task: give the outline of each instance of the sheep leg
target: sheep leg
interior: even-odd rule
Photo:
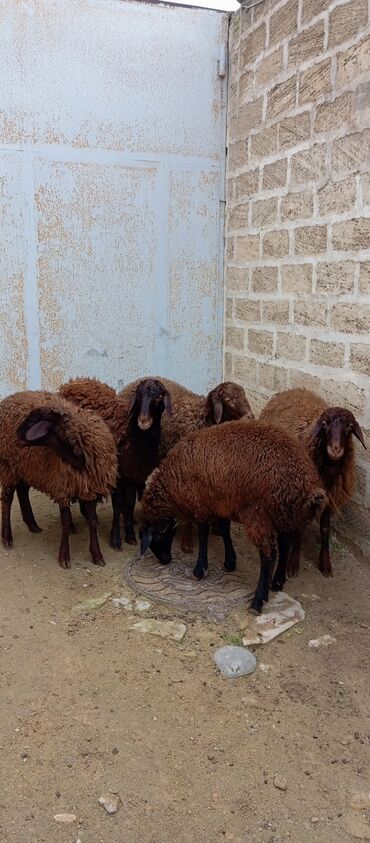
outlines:
[[[292,539],[290,535],[283,533],[278,535],[277,539],[279,555],[278,563],[272,582],[271,589],[274,591],[278,591],[282,590],[286,580],[287,565],[291,549]]]
[[[16,486],[16,490],[19,503],[23,520],[31,533],[39,533],[43,531],[38,525],[35,520],[31,505],[29,498],[29,486],[21,480]]]
[[[302,533],[294,533],[293,535],[291,551],[288,561],[287,566],[287,572],[289,577],[294,577],[298,575],[300,564],[300,559],[302,539]]]
[[[276,562],[277,552],[277,543],[272,537],[270,541],[266,540],[259,547],[260,563],[261,567],[260,572],[260,576],[256,591],[251,606],[252,609],[258,613],[261,613],[263,602],[268,602],[269,591],[271,583],[272,574]]]
[[[227,572],[233,572],[236,568],[236,554],[233,545],[230,533],[230,521],[222,518],[218,518],[217,521],[220,535],[222,536],[224,544],[225,556],[224,566]],[[214,530],[212,526],[212,532],[214,535]]]
[[[204,573],[208,568],[208,559],[207,550],[208,546],[209,526],[209,522],[204,522],[198,525],[198,533],[199,547],[197,563],[193,571],[193,576],[200,580],[204,577]]]
[[[123,498],[122,505],[124,518],[125,540],[129,545],[137,545],[134,527],[134,512],[136,500],[136,484],[126,481],[123,484]]]
[[[13,548],[13,540],[11,528],[11,508],[13,500],[15,488],[14,486],[4,486],[1,494],[2,514],[2,525],[1,529],[2,535],[2,543],[5,548]]]
[[[181,550],[185,553],[193,553],[193,546],[192,525],[192,521],[188,521],[184,524],[182,535]]]
[[[79,506],[81,515],[87,520],[88,520],[86,508],[86,502],[81,500],[79,500]],[[95,516],[96,524],[99,524],[99,520],[96,511],[95,512]],[[73,525],[72,532],[76,532],[75,528]]]
[[[62,530],[58,559],[59,566],[66,570],[71,567],[70,561],[69,542],[69,535],[71,531],[71,524],[72,520],[70,508],[69,506],[65,507],[60,506],[61,531]]]
[[[104,566],[105,562],[99,545],[97,531],[96,505],[96,501],[85,501],[86,515],[88,523],[90,535],[89,549],[92,557],[93,564],[100,566]]]
[[[329,507],[326,507],[323,512],[320,519],[320,527],[321,545],[319,561],[319,571],[326,577],[333,576],[332,566],[331,564],[329,546],[330,529],[331,511]]]
[[[113,516],[111,530],[110,543],[111,547],[117,550],[121,550],[122,546],[121,532],[120,527],[121,505],[121,498],[119,493],[117,489],[112,492],[111,498],[112,502]]]

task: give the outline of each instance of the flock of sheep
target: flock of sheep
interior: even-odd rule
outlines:
[[[300,388],[280,393],[269,401],[256,422],[243,388],[232,382],[221,383],[204,398],[165,378],[147,378],[135,381],[117,394],[113,388],[94,379],[79,378],[61,386],[58,394],[33,390],[14,394],[0,402],[0,480],[2,488],[2,545],[12,548],[11,505],[16,491],[25,524],[31,532],[40,532],[29,501],[30,486],[50,496],[60,507],[61,535],[58,560],[61,567],[70,568],[69,536],[74,530],[70,504],[77,500],[89,526],[91,556],[94,564],[105,565],[98,539],[96,505],[111,494],[113,513],[110,541],[113,548],[121,549],[121,518],[123,514],[126,543],[135,544],[134,510],[137,497],[141,500],[141,554],[149,547],[163,565],[171,562],[171,544],[179,521],[184,524],[182,548],[189,553],[192,549],[192,523],[197,522],[199,547],[194,576],[201,579],[208,566],[207,544],[210,525],[221,534],[224,543],[226,571],[235,570],[236,556],[230,533],[230,521],[240,522],[260,555],[260,576],[251,608],[260,613],[270,591],[282,589],[287,576],[298,574],[301,542],[307,523],[319,516],[321,540],[319,568],[326,577],[332,574],[329,546],[331,512],[338,512],[353,494],[355,482],[354,435],[365,448],[362,431],[352,412],[340,407],[328,407],[318,395]]]

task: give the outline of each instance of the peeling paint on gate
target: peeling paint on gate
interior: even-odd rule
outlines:
[[[0,11],[0,76],[3,82],[0,121],[0,174],[5,180],[4,198],[0,192],[0,206],[8,221],[0,232],[3,259],[0,298],[3,305],[0,344],[1,392],[28,385],[54,389],[67,377],[83,373],[98,376],[116,386],[147,371],[164,372],[202,391],[221,377],[221,332],[220,319],[222,292],[220,249],[220,209],[224,161],[224,120],[226,81],[218,78],[219,47],[226,42],[227,16],[214,11],[109,0],[2,0]]]

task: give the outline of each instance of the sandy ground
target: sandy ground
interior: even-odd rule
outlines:
[[[288,583],[286,591],[303,602],[307,620],[267,645],[254,648],[260,666],[252,676],[227,681],[218,674],[212,658],[215,647],[225,644],[224,635],[238,634],[244,610],[220,626],[155,604],[149,611],[150,617],[182,619],[187,625],[187,635],[181,644],[128,630],[135,619],[131,613],[113,607],[110,600],[101,608],[81,615],[72,610],[79,601],[108,591],[117,596],[130,594],[122,579],[123,562],[133,550],[118,554],[108,548],[109,507],[100,510],[102,546],[108,566],[96,569],[89,561],[86,526],[76,511],[77,535],[71,539],[73,569],[63,572],[56,563],[59,529],[57,510],[47,499],[33,495],[34,511],[44,533],[31,536],[21,522],[16,502],[13,515],[14,551],[0,550],[2,579],[0,618],[1,671],[0,743],[1,755],[0,810],[0,839],[6,843],[77,843],[211,843],[221,841],[240,843],[337,843],[370,838],[370,827],[364,810],[350,808],[354,794],[369,791],[368,603],[370,567],[362,564],[336,542],[333,547],[334,580],[324,580],[315,567],[315,545],[309,545],[299,579]],[[109,817],[98,803],[99,796],[108,790],[118,793],[122,801],[116,814]],[[327,632],[337,639],[328,649],[309,649],[308,641]],[[251,589],[255,585],[257,570],[254,552],[246,544],[244,564],[250,565]],[[73,825],[58,825],[53,816],[64,811],[77,815]],[[287,779],[287,791],[278,790],[273,782],[276,772]],[[218,552],[220,539],[213,537],[213,553]]]

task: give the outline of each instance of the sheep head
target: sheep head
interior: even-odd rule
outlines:
[[[346,449],[348,439],[353,434],[360,442],[366,450],[366,447],[361,428],[354,416],[349,410],[339,407],[331,407],[324,411],[314,424],[311,433],[312,443],[321,445],[325,450],[330,460],[335,461],[341,459]]]
[[[225,382],[220,384],[208,394],[205,406],[205,421],[207,425],[212,425],[227,421],[237,420],[243,417],[245,418],[254,419],[254,416],[244,390],[241,386],[233,382]]]
[[[82,471],[86,466],[85,457],[74,435],[72,438],[68,430],[68,415],[52,409],[46,406],[37,408],[30,412],[18,428],[17,435],[22,446],[46,446],[55,451],[62,461],[67,463],[77,470]]]
[[[169,517],[153,523],[144,522],[142,528],[140,536],[141,540],[141,555],[143,555],[149,547],[153,553],[161,564],[169,564],[172,560],[171,551],[172,543],[176,529],[176,523],[174,517]]]
[[[141,431],[146,431],[150,429],[155,421],[160,421],[162,415],[165,410],[170,415],[172,415],[171,397],[168,391],[160,381],[156,379],[148,378],[140,382],[136,388],[132,396],[128,416],[128,420],[137,424]]]

